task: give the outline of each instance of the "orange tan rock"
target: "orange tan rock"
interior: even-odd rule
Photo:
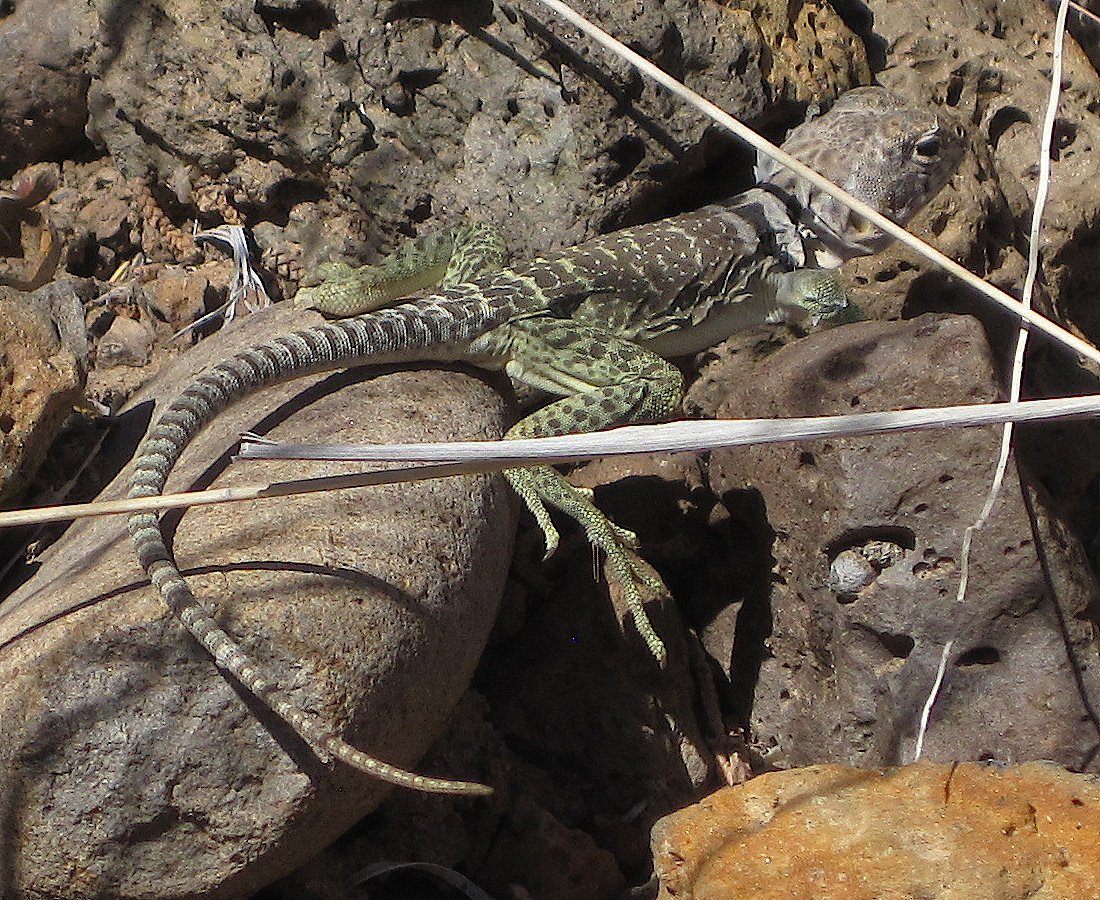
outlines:
[[[721,789],[699,803],[659,820],[652,833],[660,900],[708,900],[741,896],[827,900],[898,900],[935,897],[939,900],[1016,900],[1020,898],[1100,898],[1100,778],[1072,773],[1048,763],[1032,762],[1002,770],[970,763],[948,764],[919,763],[889,770],[862,770],[839,765],[822,765],[762,775],[744,784]]]

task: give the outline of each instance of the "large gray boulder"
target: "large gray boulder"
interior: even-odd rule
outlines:
[[[124,517],[80,521],[47,552],[39,572],[0,609],[0,723],[0,814],[5,839],[0,888],[4,897],[46,898],[239,896],[294,868],[377,805],[390,789],[363,774],[320,762],[280,721],[221,674],[144,581],[125,531]],[[180,517],[166,516],[179,567],[230,634],[287,687],[300,705],[328,721],[364,750],[402,766],[412,766],[440,731],[470,678],[495,616],[510,553],[513,516],[506,486],[496,477],[463,478],[194,509]],[[230,464],[228,457],[242,430],[268,430],[275,439],[351,441],[500,436],[506,422],[507,406],[488,383],[461,372],[411,371],[363,381],[362,371],[307,379],[261,392],[221,415],[185,454],[168,484],[171,490],[303,477],[334,469],[333,464]],[[136,439],[156,406],[175,396],[196,371],[267,334],[293,329],[320,317],[279,308],[206,341],[168,367],[123,417]],[[484,772],[433,773],[475,780]],[[122,492],[118,479],[104,496]]]

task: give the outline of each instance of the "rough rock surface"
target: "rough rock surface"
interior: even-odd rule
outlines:
[[[76,22],[73,40],[88,58],[90,129],[128,176],[155,175],[163,199],[194,206],[211,184],[227,183],[262,241],[278,226],[280,242],[297,243],[306,260],[378,252],[411,233],[469,218],[499,223],[509,231],[518,255],[577,242],[590,234],[631,220],[639,203],[672,180],[699,173],[712,154],[697,144],[706,129],[699,116],[640,78],[625,64],[560,41],[563,25],[546,11],[483,2],[452,4],[370,2],[231,4],[178,0],[151,7],[89,2]],[[689,0],[662,3],[578,4],[635,48],[729,109],[757,122],[798,115],[798,105],[867,81],[866,59],[857,38],[828,6],[793,13],[778,2],[756,16],[747,9]],[[770,97],[787,103],[778,113]]]
[[[1029,0],[932,1],[918,4],[902,0],[868,0],[876,35],[868,50],[880,84],[906,94],[943,101],[970,125],[976,141],[957,178],[920,216],[915,227],[931,231],[936,246],[1013,295],[1021,290],[1026,270],[1027,237],[1038,175],[1039,136],[1049,95],[1053,15],[1046,4]],[[1100,246],[1100,183],[1094,176],[1100,144],[1100,76],[1072,39],[1067,38],[1061,91],[1051,159],[1050,193],[1044,211],[1040,255],[1042,274],[1036,294],[1037,307],[1100,343],[1100,306],[1097,302],[1095,263]],[[1004,346],[1013,322],[933,269],[911,251],[898,247],[846,266],[853,297],[878,318],[916,315],[928,311],[964,312],[980,316],[997,348]],[[1100,476],[1100,426],[1088,420],[1039,429],[1020,428],[1016,448],[1045,488],[1067,509],[1079,531],[1100,534],[1095,498]],[[1028,369],[1029,393],[1034,397],[1096,392],[1100,385],[1095,373],[1081,373],[1072,355],[1033,353]],[[1052,454],[1047,451],[1055,435],[1064,452]],[[1099,542],[1092,563],[1100,562]]]
[[[31,478],[75,403],[80,399],[86,372],[86,351],[81,353],[62,337],[60,321],[72,319],[72,307],[80,308],[80,302],[71,288],[54,284],[29,297],[8,293],[0,294],[0,503],[11,503]]]
[[[774,571],[774,583],[745,596],[736,614],[717,617],[703,639],[731,679],[758,746],[776,765],[804,765],[828,760],[866,766],[899,764],[912,758],[917,723],[947,640],[953,641],[946,679],[924,744],[927,759],[989,759],[1009,763],[1036,757],[1096,768],[1097,726],[1088,713],[1100,701],[1100,673],[1091,612],[1098,594],[1076,545],[1030,521],[1028,505],[1041,510],[1045,501],[1029,490],[1026,500],[1014,466],[1010,467],[991,517],[972,542],[968,592],[957,602],[964,531],[980,513],[999,450],[999,428],[987,427],[839,438],[714,451],[710,463],[710,487],[730,506],[767,517],[759,530],[774,529],[774,543],[757,564]],[[998,394],[979,324],[970,318],[924,316],[905,322],[864,322],[811,336],[772,355],[746,379],[733,362],[711,368],[709,393],[724,395],[719,418],[821,415],[990,401]],[[1067,645],[1075,658],[1077,673],[1067,658]]]
[[[829,764],[762,775],[741,786],[724,788],[699,803],[663,819],[654,830],[653,845],[660,900],[694,900],[746,896],[768,900],[809,896],[823,900],[918,900],[932,896],[941,900],[1020,900],[1100,897],[1100,846],[1094,837],[1100,825],[1100,786],[1096,778],[1068,772],[1056,766],[1033,762],[1002,770],[966,763],[951,765],[918,764],[879,772]]]
[[[0,15],[0,58],[5,61],[0,73],[0,177],[5,177],[25,165],[47,159],[54,159],[83,145],[85,123],[87,119],[86,93],[90,79],[70,46],[71,12],[74,5],[64,0],[19,0],[6,5]]]
[[[377,805],[388,791],[374,779],[320,763],[283,727],[225,679],[141,580],[122,518],[78,523],[48,552],[37,575],[6,601],[0,619],[3,741],[0,745],[0,807],[5,837],[0,876],[5,897],[135,897],[239,896],[294,868]],[[464,690],[491,627],[510,555],[512,515],[507,490],[497,478],[476,477],[192,510],[171,526],[178,564],[233,635],[309,709],[345,731],[350,741],[387,760],[414,766]],[[224,413],[192,446],[169,482],[169,489],[304,477],[334,467],[297,463],[226,467],[226,456],[242,429],[268,430],[278,439],[399,440],[499,435],[508,412],[496,391],[461,372],[412,371],[364,382],[345,374],[275,387]],[[300,327],[317,316],[279,308],[208,340],[171,366],[125,417],[135,441],[144,430],[151,403],[174,395],[194,371],[267,333]],[[442,773],[477,778],[483,772]]]
[[[110,353],[91,374],[87,395],[112,409],[173,353],[166,336],[225,301],[230,264],[213,250],[195,267],[190,224],[246,223],[257,239],[271,295],[288,294],[304,265],[324,256],[373,261],[412,235],[474,217],[503,225],[518,256],[709,201],[748,183],[750,165],[700,120],[536,7],[484,2],[315,3],[310,0],[64,4],[15,0],[16,13],[0,21],[0,43],[16,21],[42,17],[34,36],[63,34],[66,25],[43,10],[74,10],[73,48],[54,55],[54,75],[78,57],[92,83],[90,128],[97,150],[62,162],[60,187],[33,210],[64,246],[61,267],[98,290],[84,296],[89,337],[99,339],[122,317],[153,326],[159,339],[147,366],[106,366]],[[645,835],[653,817],[709,788],[718,769],[738,778],[750,756],[733,765],[726,729],[745,725],[758,675],[750,653],[721,712],[707,692],[709,674],[679,641],[677,609],[696,630],[741,618],[740,596],[764,596],[772,578],[768,518],[736,491],[714,497],[705,458],[648,464],[600,462],[576,474],[585,483],[613,482],[597,491],[600,504],[642,535],[645,556],[659,568],[678,601],[652,610],[674,651],[667,673],[653,672],[633,636],[606,611],[606,588],[591,577],[591,550],[569,533],[552,564],[542,566],[537,538],[527,535],[495,642],[477,683],[486,699],[468,698],[464,755],[433,755],[427,771],[473,774],[487,761],[509,774],[511,794],[495,803],[468,805],[399,793],[341,842],[349,875],[366,859],[423,858],[462,868],[499,897],[527,891],[541,900],[616,893],[649,877]],[[1010,288],[1022,276],[1021,225],[1034,185],[1034,138],[1045,96],[1049,16],[1040,2],[919,4],[872,0],[873,21],[852,5],[680,1],[606,4],[592,0],[581,8],[637,49],[777,138],[812,103],[869,78],[868,56],[882,84],[951,107],[973,125],[976,155],[915,226],[945,249]],[[1089,331],[1097,229],[1093,155],[1098,80],[1071,46],[1055,163],[1053,226],[1043,244],[1047,274],[1064,299],[1056,307]],[[850,266],[854,296],[877,317],[979,307],[909,254],[900,252]],[[1032,465],[1059,500],[1077,502],[1077,529],[1100,528],[1093,474],[1100,447],[1090,424],[1040,432]],[[856,608],[896,566],[899,544],[873,538],[842,550],[820,575]],[[727,659],[761,644],[763,617],[746,616],[710,646]],[[716,350],[719,359],[762,356],[790,335],[762,330]],[[1041,499],[1032,506],[1045,542],[1073,547],[1074,539]],[[261,769],[284,785],[293,778],[264,759],[240,755],[242,782],[256,791]],[[1096,386],[1063,365],[1040,373],[1051,393]],[[982,651],[951,668],[948,686],[1000,666]],[[709,378],[698,387],[689,413],[721,406],[724,384]],[[25,68],[14,82],[0,77],[0,117],[21,107]],[[1070,601],[1072,648],[1090,668],[1096,654]],[[317,859],[325,900],[358,894]],[[869,655],[885,678],[903,641]],[[139,810],[152,823],[137,836],[189,827]],[[88,529],[69,539],[108,544],[117,534]],[[72,134],[69,99],[56,105],[59,131]],[[86,629],[120,641],[108,615]],[[239,833],[242,860],[256,847],[256,830]],[[1064,591],[1085,577],[1067,567],[1057,571]],[[196,657],[192,684],[217,677]],[[183,653],[188,643],[166,624],[167,645]],[[298,900],[308,894],[288,881],[279,895]],[[569,877],[587,866],[599,871],[583,885]],[[0,272],[25,272],[24,260],[8,260]],[[546,842],[524,840],[534,821]],[[24,146],[0,140],[0,157]],[[992,647],[1018,654],[1009,637]]]
[[[145,365],[149,361],[154,337],[153,330],[146,325],[129,317],[120,315],[116,317],[107,331],[97,344],[97,363],[103,367],[122,365],[138,367]]]

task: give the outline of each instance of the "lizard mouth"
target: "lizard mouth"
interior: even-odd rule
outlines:
[[[893,240],[866,219],[837,204],[833,212],[839,217],[839,221],[832,221],[817,210],[807,210],[801,225],[808,258],[812,258],[816,267],[828,269],[838,268],[846,261],[854,257],[874,254],[885,248]]]

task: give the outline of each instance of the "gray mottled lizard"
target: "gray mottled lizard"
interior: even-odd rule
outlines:
[[[703,350],[739,329],[766,322],[816,323],[840,315],[848,301],[828,267],[886,246],[885,236],[830,198],[765,160],[758,167],[759,185],[729,200],[655,223],[624,229],[507,269],[506,253],[496,233],[471,225],[441,238],[419,240],[378,267],[323,266],[313,286],[301,289],[296,300],[344,318],[270,340],[227,359],[196,379],[166,411],[139,451],[131,478],[130,497],[156,496],[191,438],[225,406],[268,385],[329,369],[416,360],[463,361],[506,372],[512,379],[560,397],[522,420],[507,433],[509,437],[557,434],[667,418],[677,409],[683,390],[680,372],[662,358]],[[795,128],[783,147],[899,223],[904,223],[950,179],[963,150],[961,130],[927,110],[915,109],[878,87],[847,92],[827,114]],[[375,759],[346,743],[324,723],[296,707],[219,626],[183,580],[164,541],[156,513],[132,514],[128,525],[141,564],[171,610],[217,663],[288,723],[316,751],[395,784],[435,792],[482,793],[485,786],[418,776]],[[546,534],[548,553],[557,544],[547,507],[561,509],[580,523],[592,544],[605,552],[609,575],[622,585],[640,633],[659,660],[665,650],[643,611],[643,595],[664,593],[664,587],[632,551],[633,535],[610,522],[589,499],[549,467],[507,471],[506,475]]]

